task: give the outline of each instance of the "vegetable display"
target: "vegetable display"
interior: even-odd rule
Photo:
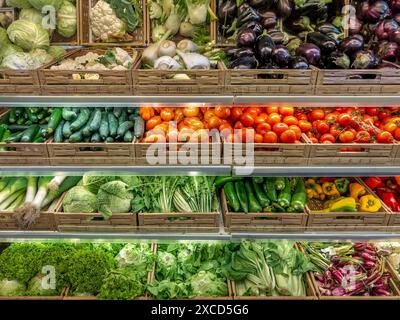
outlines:
[[[134,39],[133,33],[142,23],[142,11],[139,3],[135,0],[130,1],[108,0],[100,0],[95,2],[89,13],[90,19],[90,26],[95,42],[132,42]]]
[[[323,208],[319,210],[310,210],[315,213],[318,212],[322,213],[329,212],[376,212],[380,211],[382,204],[380,199],[368,193],[364,186],[356,181],[345,178],[326,178],[312,179],[310,178],[306,180],[305,185],[308,198],[312,201],[312,208]]]
[[[299,178],[277,178],[269,177],[267,178],[257,177],[242,179],[235,177],[218,177],[216,180],[216,185],[223,188],[224,192],[229,208],[235,212],[253,213],[268,212],[303,212],[307,203],[307,198],[305,186],[303,180]]]
[[[390,285],[391,274],[387,272],[385,261],[380,253],[372,244],[359,242],[354,244],[344,243],[328,244],[330,243],[301,243],[306,251],[309,258],[318,270],[314,274],[316,284],[321,295],[324,296],[388,296],[395,295]]]
[[[364,179],[365,184],[373,190],[377,194],[384,204],[388,207],[394,212],[400,212],[400,177],[369,177]]]

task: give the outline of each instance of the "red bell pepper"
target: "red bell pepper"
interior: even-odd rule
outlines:
[[[319,183],[330,182],[332,182],[336,179],[334,178],[327,177],[323,177],[318,179],[319,181]]]
[[[392,192],[385,192],[387,193],[382,193],[381,197],[383,201],[392,211],[396,212],[400,212],[400,204],[397,200],[394,193]]]
[[[400,176],[395,176],[394,178],[398,186],[400,186]]]
[[[373,190],[375,190],[377,188],[384,187],[385,185],[380,177],[369,177],[363,181],[367,184],[367,186]]]

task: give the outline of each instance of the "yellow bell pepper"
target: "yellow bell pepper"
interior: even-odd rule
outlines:
[[[342,199],[339,199],[341,200],[335,202],[330,206],[329,211],[334,212],[353,212],[357,211],[356,202],[354,198],[350,197],[346,197]]]
[[[372,195],[365,195],[360,198],[360,211],[365,212],[376,212],[380,210],[382,206],[381,201],[377,198]]]
[[[339,197],[340,195],[339,191],[337,189],[336,185],[332,182],[324,182],[322,185],[322,189],[324,194],[328,196],[333,198],[335,197]]]
[[[366,192],[365,187],[358,183],[351,183],[349,188],[350,192],[350,197],[351,197],[357,201],[359,197],[365,195]]]
[[[343,199],[345,197],[341,197],[337,198],[325,201],[323,205],[324,209],[328,209],[329,208],[336,202]]]
[[[313,193],[313,198],[323,200],[325,199],[325,195],[323,192],[321,185],[317,184],[315,180],[310,178],[311,179],[307,179],[305,183],[305,187],[308,189],[312,189],[315,193]],[[311,192],[307,190],[307,193],[311,195],[312,194]]]

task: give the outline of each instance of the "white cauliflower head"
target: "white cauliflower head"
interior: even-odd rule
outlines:
[[[96,3],[96,5],[90,9],[90,17],[91,29],[94,36],[96,40],[100,39],[101,41],[106,42],[114,36],[123,35],[126,33],[125,23],[117,17],[114,11],[111,7],[106,1],[101,0]]]

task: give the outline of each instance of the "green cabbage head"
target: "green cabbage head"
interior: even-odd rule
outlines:
[[[0,51],[4,46],[10,45],[8,44],[11,44],[10,39],[9,41],[6,29],[0,27],[0,49],[1,47]]]
[[[80,213],[92,213],[97,211],[96,195],[95,195],[89,191],[84,187],[80,186],[76,186],[69,190],[65,196],[63,202],[63,212]]]
[[[26,20],[32,22],[36,24],[42,25],[43,17],[41,13],[37,10],[33,8],[27,8],[21,10],[19,16],[19,20]]]
[[[121,181],[111,181],[101,186],[98,192],[97,197],[97,202],[100,213],[107,219],[111,217],[113,213],[128,213],[131,209],[131,201],[133,197],[132,192],[128,190],[128,185]]]
[[[16,20],[8,27],[7,31],[9,39],[15,44],[19,46],[23,49],[29,51],[38,48],[47,49],[45,48],[49,47],[50,41],[49,34],[42,26],[29,21],[23,20]]]
[[[43,10],[41,9],[45,6],[50,6],[54,7],[57,12],[60,8],[63,2],[63,0],[28,0],[31,5],[32,6],[38,10]]]
[[[6,5],[9,7],[13,7],[22,9],[25,8],[30,8],[32,7],[28,0],[6,0]]]
[[[29,53],[21,52],[14,52],[16,53],[9,54],[3,57],[1,65],[2,68],[17,70],[33,70],[39,67],[40,66],[36,64],[32,58]]]
[[[66,53],[66,50],[64,48],[56,46],[50,46],[47,52],[57,61],[61,60]]]
[[[87,173],[83,175],[82,181],[83,185],[86,189],[95,194],[97,194],[101,186],[106,183],[115,180],[115,177],[111,176],[98,176],[91,173]]]
[[[75,35],[77,30],[77,26],[76,7],[70,2],[65,0],[57,13],[57,31],[60,35],[64,37],[69,38]]]
[[[35,49],[29,53],[31,57],[36,65],[41,66],[52,61],[53,59],[53,57],[43,49]]]

